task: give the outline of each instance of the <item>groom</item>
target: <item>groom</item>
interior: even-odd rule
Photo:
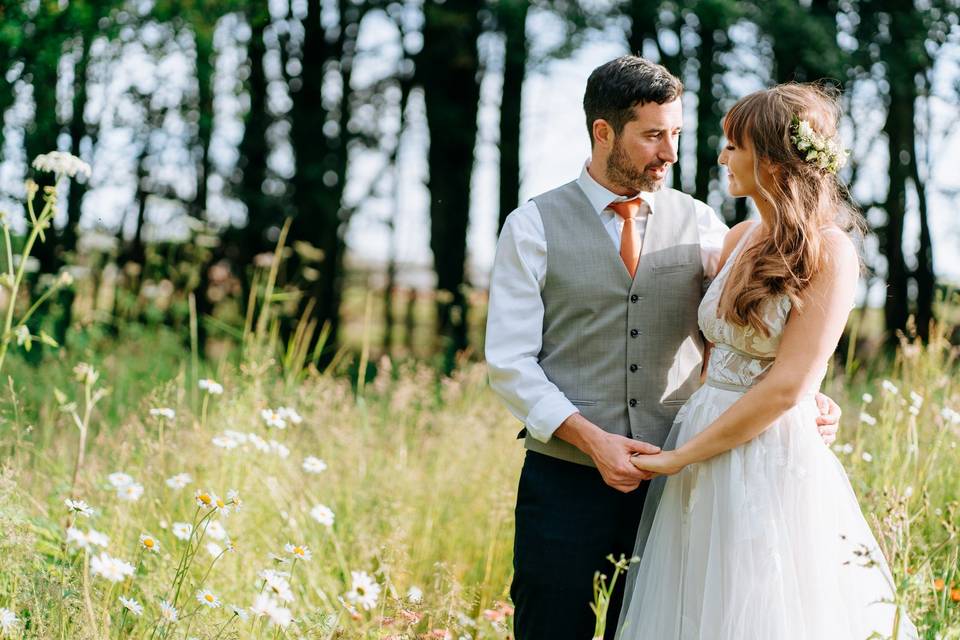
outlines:
[[[629,463],[632,455],[658,452],[681,405],[700,384],[703,348],[696,315],[705,283],[714,276],[727,229],[709,206],[663,184],[668,168],[677,161],[677,143],[682,124],[681,82],[661,66],[635,56],[624,56],[596,68],[589,78],[583,101],[592,155],[577,180],[531,199],[509,215],[499,238],[491,281],[485,353],[492,387],[525,428],[520,433],[527,451],[518,486],[512,595],[517,640],[587,640],[594,635],[592,580],[595,572],[611,573],[607,555],[631,557],[649,477]],[[834,438],[840,408],[821,395],[820,429],[827,443]],[[613,639],[623,595],[621,578],[610,602],[605,639]]]

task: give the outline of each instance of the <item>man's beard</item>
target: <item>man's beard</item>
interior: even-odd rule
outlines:
[[[606,178],[615,185],[622,188],[646,192],[652,192],[660,190],[664,184],[665,178],[655,178],[648,176],[643,170],[647,168],[655,168],[662,165],[649,165],[643,169],[637,169],[625,152],[619,140],[615,140],[611,154],[608,158],[606,168]]]

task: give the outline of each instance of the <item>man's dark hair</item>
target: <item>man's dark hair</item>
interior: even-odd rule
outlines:
[[[618,136],[623,130],[624,126],[634,118],[633,107],[651,102],[662,104],[678,99],[683,91],[683,83],[663,66],[634,55],[625,55],[610,61],[596,68],[589,77],[583,100],[586,122],[592,146],[593,142],[592,124],[599,119],[607,121]]]

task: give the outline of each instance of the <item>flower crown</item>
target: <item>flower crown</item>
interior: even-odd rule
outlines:
[[[833,138],[827,138],[815,132],[807,120],[801,120],[795,115],[792,120],[790,141],[801,153],[805,161],[815,165],[820,169],[835,174],[845,165],[849,151],[845,149],[839,141]]]

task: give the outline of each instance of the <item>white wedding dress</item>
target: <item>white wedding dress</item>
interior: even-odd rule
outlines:
[[[895,612],[889,568],[863,516],[844,469],[814,427],[818,413],[813,390],[753,441],[652,483],[638,534],[636,554],[642,559],[630,568],[617,634],[618,640],[860,640],[893,637]],[[693,394],[678,413],[664,449],[674,449],[708,427],[771,367],[791,306],[787,297],[768,299],[765,314],[771,337],[717,318],[718,299],[731,264],[757,224],[746,233],[706,293],[699,308],[699,324],[707,339],[716,345],[709,357],[707,383]],[[901,614],[898,639],[917,638],[915,626]]]

